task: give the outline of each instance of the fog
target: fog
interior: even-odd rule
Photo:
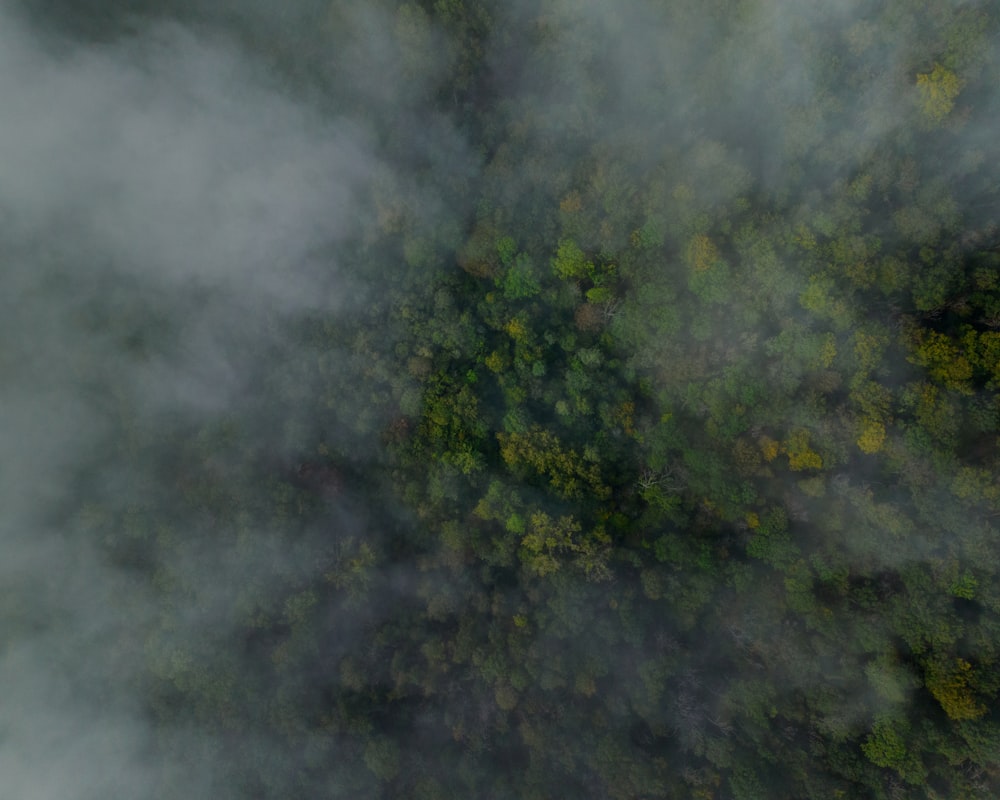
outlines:
[[[365,748],[344,749],[336,737],[364,729],[323,715],[284,717],[282,708],[320,708],[330,683],[377,706],[377,690],[412,703],[413,756],[449,773],[464,719],[477,715],[530,741],[530,715],[499,723],[462,694],[422,696],[363,666],[384,643],[379,625],[403,634],[422,613],[444,629],[480,599],[471,567],[442,587],[424,558],[461,563],[463,546],[424,545],[421,527],[434,503],[461,505],[504,473],[498,461],[466,483],[428,480],[427,499],[410,494],[387,440],[428,405],[424,361],[462,362],[465,346],[437,330],[404,327],[419,313],[484,335],[455,289],[465,279],[455,255],[477,224],[515,236],[526,251],[551,254],[573,224],[583,248],[617,247],[645,225],[665,250],[662,280],[680,270],[682,244],[752,199],[774,212],[760,230],[840,224],[843,187],[863,170],[874,175],[875,193],[915,196],[916,223],[885,202],[884,219],[865,219],[883,249],[936,244],[961,225],[981,247],[994,235],[997,96],[982,88],[940,126],[928,123],[912,74],[914,36],[867,2],[724,3],[574,2],[466,4],[498,31],[461,49],[452,16],[386,3],[142,3],[45,1],[0,5],[0,516],[0,794],[23,799],[364,797],[379,770],[394,776],[393,722]],[[606,625],[610,608],[643,601],[627,591],[556,583],[548,616],[563,633],[533,633],[525,651],[608,661],[600,686],[622,706],[650,702],[653,733],[704,756],[712,724],[724,727],[728,706],[715,698],[734,679],[712,636],[628,645],[688,669],[681,693],[651,701],[637,683],[633,652],[605,655],[582,619]],[[828,515],[852,564],[873,572],[924,563],[948,541],[967,557],[995,534],[991,519],[932,530],[877,516],[889,502],[916,516],[919,502],[897,487],[870,495],[880,467],[843,456],[831,489],[803,502],[798,477],[771,476],[760,504],[788,506],[797,542],[829,535],[809,521]],[[777,369],[762,345],[780,327],[811,324],[799,299],[811,284],[806,261],[762,300],[756,326],[707,316],[699,332],[645,319],[641,296],[610,325],[625,347],[621,369],[642,376],[651,398],[680,395],[687,378],[708,380],[736,361]],[[866,653],[838,653],[817,639],[788,635],[787,644],[759,660],[785,694],[816,689],[815,663],[838,684],[840,731],[908,702],[914,686],[904,668],[879,695],[865,680]],[[763,585],[732,600],[730,637],[747,653],[785,635]],[[498,797],[517,796],[484,745],[466,771]],[[973,38],[978,3],[938,4],[949,36]],[[855,307],[838,286],[843,331],[891,321],[892,309]],[[879,171],[880,153],[892,146],[908,153],[921,188]],[[543,209],[558,207],[586,186],[581,221],[543,230]],[[886,386],[922,379],[923,368],[899,359],[880,368]],[[312,666],[281,689],[294,699],[267,695],[283,660]],[[491,602],[522,609],[535,590],[505,585]],[[699,375],[676,366],[679,352],[701,348],[711,366]],[[908,441],[890,436],[891,458],[930,463]],[[998,43],[984,34],[968,50],[995,64]],[[876,544],[853,527],[876,517],[889,536]],[[843,74],[843,95],[820,97],[832,70]],[[663,179],[641,200],[631,185],[652,173]],[[697,397],[682,412],[700,424],[710,413]],[[962,465],[938,462],[936,477],[949,485]],[[350,598],[314,587],[364,585]],[[636,219],[618,223],[610,197]],[[492,109],[494,128],[483,127],[475,111]],[[268,639],[272,627],[288,637],[283,650]],[[872,620],[872,641],[892,636]]]
[[[361,129],[349,119],[323,114],[283,88],[280,79],[225,30],[196,30],[168,19],[136,20],[132,32],[95,42],[40,19],[30,26],[18,9],[5,8],[0,25],[0,95],[5,111],[0,140],[0,216],[3,220],[2,503],[4,613],[3,793],[25,798],[226,797],[215,783],[211,743],[183,726],[163,737],[184,740],[175,764],[154,754],[155,737],[143,701],[145,650],[165,598],[180,605],[177,653],[203,636],[224,643],[231,628],[236,576],[249,570],[265,586],[269,575],[304,558],[289,552],[226,558],[223,532],[204,527],[203,551],[172,567],[194,585],[165,595],[106,562],[80,522],[79,504],[110,513],[176,505],[157,455],[120,462],[124,449],[149,447],[149,442],[120,442],[123,417],[139,439],[158,427],[201,425],[249,405],[253,364],[282,344],[275,332],[292,316],[314,309],[352,313],[361,296],[358,280],[329,257],[330,247],[356,229],[361,212],[357,197],[379,165]],[[281,449],[280,419],[264,418],[256,444]]]

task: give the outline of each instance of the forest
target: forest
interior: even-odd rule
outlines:
[[[987,800],[1000,794],[1000,5],[984,0],[303,0],[278,4],[258,0],[8,0],[0,5],[0,408],[0,676],[7,691],[0,715],[0,794],[29,798],[172,800],[459,800]]]

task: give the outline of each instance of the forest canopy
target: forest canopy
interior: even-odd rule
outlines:
[[[144,2],[21,0],[0,12],[0,215],[4,256],[0,352],[4,412],[0,670],[13,702],[0,713],[4,780],[18,796],[174,798],[492,798],[976,800],[1000,795],[1000,107],[1000,16],[994,3],[950,0],[511,2],[464,0]]]

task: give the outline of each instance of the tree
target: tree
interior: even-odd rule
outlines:
[[[970,686],[973,676],[972,664],[959,657],[952,659],[944,657],[933,657],[926,666],[925,681],[928,689],[945,711],[949,718],[956,721],[975,719],[987,713],[986,707],[975,698]]]
[[[909,732],[909,725],[903,718],[886,715],[880,715],[876,720],[869,735],[861,748],[867,758],[878,766],[891,768],[898,772],[903,779],[910,783],[920,783],[926,773],[918,758],[907,750],[905,738]]]
[[[564,280],[581,280],[592,276],[594,269],[594,264],[587,260],[584,253],[573,239],[562,239],[559,244],[556,256],[552,261],[552,269],[558,277]]]
[[[551,486],[559,495],[568,499],[583,497],[585,492],[598,499],[606,499],[610,494],[610,489],[604,485],[597,464],[582,457],[573,450],[564,450],[556,437],[548,431],[536,427],[525,433],[496,433],[502,458],[509,467],[519,472],[526,468],[548,478]]]
[[[922,110],[926,117],[934,123],[939,123],[946,118],[954,106],[954,101],[962,90],[963,82],[955,73],[936,62],[931,71],[917,75],[916,84],[920,97]]]
[[[810,448],[809,443],[810,433],[804,429],[798,429],[791,432],[781,448],[788,456],[790,468],[795,471],[810,469],[820,469],[823,465],[821,456]]]
[[[870,455],[880,451],[885,440],[886,432],[885,427],[881,422],[869,418],[862,421],[861,428],[861,432],[857,440],[857,444],[859,448],[863,452]]]
[[[542,512],[537,512],[532,515],[521,541],[522,560],[531,571],[540,576],[544,576],[557,570],[560,566],[559,555],[579,550],[580,525],[570,515],[555,519]]]
[[[920,330],[915,333],[912,355],[907,360],[927,369],[928,375],[946,388],[951,389],[970,395],[972,391],[970,383],[973,373],[973,368],[962,349],[945,334],[934,330]]]

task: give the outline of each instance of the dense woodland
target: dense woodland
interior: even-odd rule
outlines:
[[[151,764],[212,764],[214,798],[765,799],[841,798],[967,800],[1000,795],[1000,178],[998,9],[992,3],[898,0],[776,4],[755,0],[637,0],[620,4],[422,0],[352,11],[351,4],[307,3],[266,29],[232,3],[207,13],[179,3],[174,18],[237,38],[275,80],[324,114],[348,118],[372,140],[381,164],[364,184],[359,219],[311,268],[337,265],[322,301],[298,310],[234,316],[227,344],[241,365],[240,395],[223,410],[172,413],[124,390],[107,392],[105,450],[88,455],[64,478],[75,487],[59,523],[98,547],[100,559],[156,598],[137,635],[113,645],[128,666],[108,680],[137,693],[154,731]],[[170,351],[185,320],[139,286],[120,281],[72,317],[79,335],[114,342],[130,360]],[[102,16],[95,2],[78,4],[74,24],[100,46],[160,14]],[[151,796],[179,797],[184,769],[162,766]],[[99,366],[75,365],[82,386],[113,386]],[[207,301],[193,284],[171,300],[188,308]]]

